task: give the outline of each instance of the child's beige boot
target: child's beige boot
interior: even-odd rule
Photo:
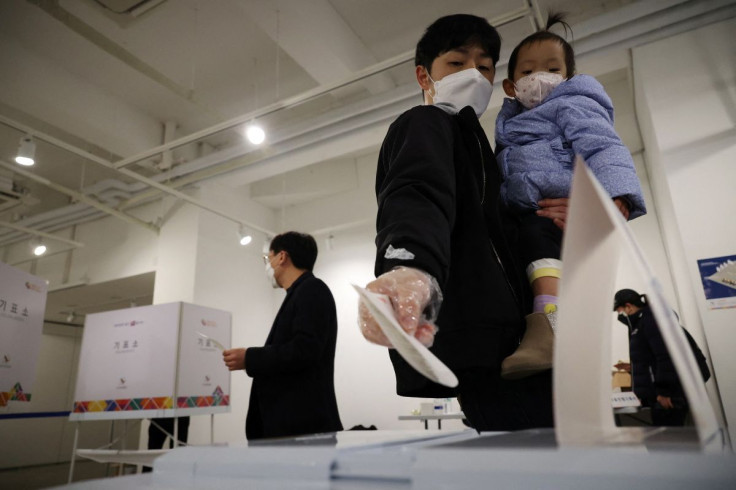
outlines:
[[[506,379],[520,379],[552,368],[554,340],[554,334],[551,320],[556,320],[556,312],[550,314],[540,313],[533,313],[526,316],[526,331],[516,351],[502,362],[501,376]]]

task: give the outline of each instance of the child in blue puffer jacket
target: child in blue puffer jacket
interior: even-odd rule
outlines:
[[[565,39],[548,31],[551,26],[558,23],[569,29],[560,15],[550,15],[546,29],[528,36],[513,50],[508,63],[508,78],[503,81],[504,92],[511,98],[505,99],[497,119],[495,133],[497,158],[504,181],[501,188],[501,200],[519,219],[521,253],[534,296],[534,312],[527,320],[527,330],[516,352],[503,361],[502,375],[510,379],[524,377],[551,368],[554,324],[556,320],[558,282],[561,272],[560,254],[563,230],[549,219],[541,216],[539,202],[545,199],[567,197],[570,191],[575,155],[580,154],[627,220],[646,214],[645,204],[631,155],[614,130],[612,103],[601,84],[591,76],[575,74],[574,50]]]

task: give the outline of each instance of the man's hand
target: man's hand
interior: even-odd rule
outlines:
[[[675,407],[674,406],[670,397],[666,397],[658,394],[657,398],[657,402],[665,409],[672,409]]]
[[[224,362],[230,371],[241,370],[245,369],[245,358],[246,348],[234,348],[234,349],[223,350],[223,358]]]
[[[436,284],[428,275],[419,270],[406,267],[400,267],[382,275],[367,285],[366,289],[376,293],[387,295],[390,299],[399,323],[408,334],[414,336],[425,346],[431,346],[433,342],[436,328],[432,323],[434,319],[423,318],[422,313],[430,300]],[[393,347],[368,310],[361,302],[359,306],[359,325],[365,338],[371,342],[388,347]]]
[[[560,229],[564,230],[565,228],[568,209],[569,198],[556,198],[552,199],[543,199],[537,203],[541,208],[535,212],[539,216],[550,218]]]
[[[614,365],[615,368],[620,371],[624,371],[628,373],[632,372],[631,371],[631,364],[626,362],[620,361]]]

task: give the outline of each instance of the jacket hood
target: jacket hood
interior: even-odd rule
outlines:
[[[610,98],[606,93],[602,85],[593,77],[588,75],[578,74],[563,82],[555,88],[541,104],[532,110],[542,110],[550,102],[559,98],[572,96],[590,98],[603,107],[608,113],[609,117],[613,120],[614,112],[612,103]],[[501,119],[504,120],[512,117],[522,112],[527,111],[518,100],[505,97],[501,111]]]
[[[582,75],[575,75],[571,78],[561,83],[548,97],[544,102],[550,101],[560,97],[569,96],[580,96],[590,98],[605,108],[612,120],[613,118],[613,107],[612,102],[602,85],[592,76]]]

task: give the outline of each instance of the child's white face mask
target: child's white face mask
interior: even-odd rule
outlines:
[[[514,83],[516,98],[526,109],[532,109],[539,105],[564,79],[563,75],[547,72],[536,72],[521,78]]]
[[[450,107],[456,112],[467,106],[471,106],[479,119],[488,107],[493,89],[493,85],[476,68],[470,68],[446,76],[436,82],[430,77],[434,85],[434,93],[430,90],[430,94],[435,104],[443,104]]]

